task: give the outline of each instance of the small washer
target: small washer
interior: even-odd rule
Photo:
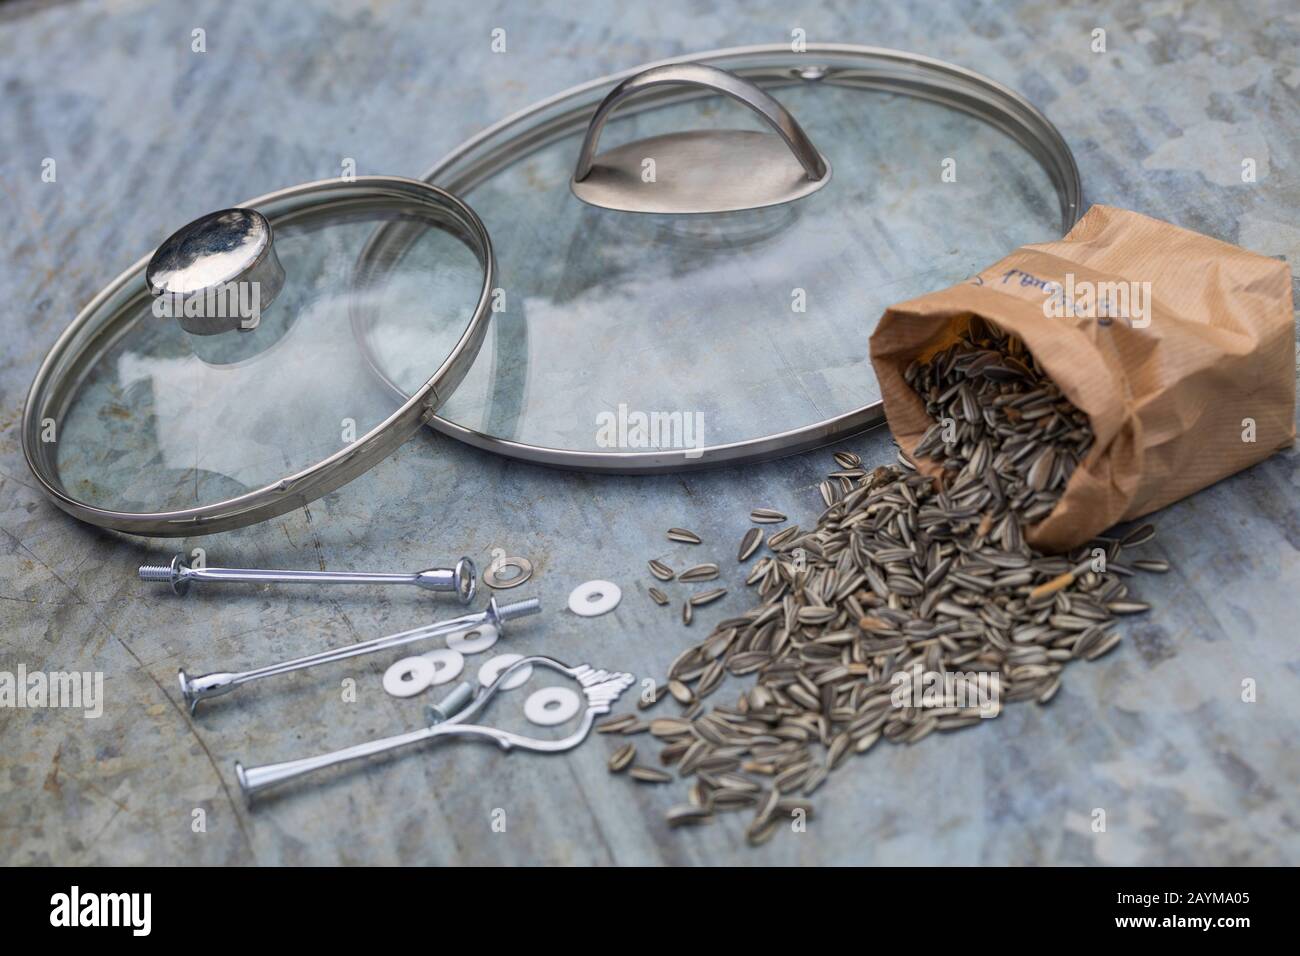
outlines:
[[[525,582],[531,577],[533,570],[532,564],[528,559],[520,557],[507,557],[498,561],[494,561],[484,573],[483,577],[484,583],[495,589],[505,589],[515,587]],[[501,572],[508,568],[514,568],[518,573],[504,577]]]
[[[426,653],[421,656],[433,663],[436,672],[430,682],[430,686],[438,686],[450,682],[460,675],[464,668],[465,662],[463,655],[458,651],[451,649],[437,649]]]
[[[523,659],[523,655],[515,654],[504,654],[495,656],[484,663],[478,671],[478,678],[481,685],[485,687],[490,686],[502,672],[518,661]],[[526,682],[532,674],[532,664],[516,670],[501,686],[500,690],[507,690],[515,688]]]
[[[464,658],[458,651],[447,649],[438,649],[425,654],[402,659],[390,666],[385,673],[383,680],[384,689],[391,695],[399,697],[413,697],[431,686],[437,686],[450,682],[464,670]]]
[[[580,616],[591,617],[606,613],[616,607],[621,599],[621,588],[612,582],[603,580],[593,580],[580,585],[571,592],[568,601],[569,609]]]
[[[449,648],[462,654],[474,654],[487,650],[497,642],[499,635],[497,628],[490,624],[482,624],[472,628],[454,633],[447,637],[447,643]]]
[[[564,723],[577,714],[580,708],[580,700],[576,692],[567,687],[553,686],[537,690],[528,697],[524,707],[525,716],[531,722],[540,726],[553,726]]]
[[[383,679],[383,686],[386,692],[395,697],[403,698],[415,696],[428,688],[436,672],[436,667],[433,662],[422,656],[413,656],[397,661],[386,670]]]

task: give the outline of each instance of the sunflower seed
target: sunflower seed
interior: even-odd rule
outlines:
[[[695,696],[692,692],[685,684],[678,680],[674,679],[669,681],[667,685],[668,692],[681,704],[688,705],[694,701]]]
[[[619,773],[633,763],[636,755],[636,746],[630,742],[619,747],[609,758],[608,767],[612,773]]]
[[[824,624],[834,619],[838,613],[836,608],[811,606],[802,608],[797,611],[797,620],[803,624]]]
[[[763,535],[761,529],[757,528],[751,528],[745,534],[742,540],[738,551],[737,560],[742,563],[754,554],[761,545],[763,541]]]
[[[1144,602],[1122,601],[1113,601],[1106,605],[1107,610],[1115,614],[1132,614],[1141,613],[1150,610],[1150,605]]]
[[[697,583],[716,579],[719,575],[719,565],[711,563],[706,563],[691,567],[684,571],[678,576],[678,580],[683,583]]]
[[[643,710],[653,706],[659,702],[667,692],[667,686],[663,683],[658,683],[653,688],[648,691],[643,691],[637,703],[637,708]]]
[[[650,587],[648,590],[649,595],[657,605],[664,606],[669,603],[669,597],[662,591],[655,587]]]
[[[1121,541],[1122,547],[1127,548],[1135,547],[1149,541],[1154,537],[1155,531],[1154,526],[1147,524],[1139,527],[1129,532]]]
[[[1085,659],[1089,661],[1095,660],[1107,653],[1118,644],[1122,636],[1117,632],[1113,632],[1106,638],[1099,643],[1090,651],[1085,655]]]
[[[634,715],[628,714],[622,714],[610,718],[596,725],[596,731],[599,733],[617,733],[622,732],[624,728],[636,723],[636,719]]]
[[[680,738],[665,745],[660,753],[660,761],[664,766],[668,766],[680,760],[688,749],[694,745],[694,740],[690,738]]]
[[[1059,673],[1051,682],[1047,688],[1037,697],[1038,704],[1047,704],[1055,695],[1060,686],[1061,676]],[[977,722],[980,718],[968,718]]]
[[[683,805],[671,809],[667,812],[666,817],[669,826],[673,828],[690,825],[697,825],[709,822],[713,819],[712,812],[706,807],[690,805]]]
[[[799,526],[791,525],[769,536],[768,541],[769,548],[776,550],[799,534]]]
[[[652,559],[648,563],[649,569],[654,576],[658,579],[665,582],[672,581],[675,576],[675,572],[668,566],[657,560]]]
[[[787,520],[787,516],[780,512],[772,509],[762,508],[757,508],[751,511],[750,517],[753,522],[758,523],[780,523]]]
[[[1167,561],[1156,559],[1138,559],[1131,562],[1134,569],[1157,573],[1167,573],[1170,567]]]
[[[667,533],[668,538],[674,542],[694,544],[699,544],[703,541],[698,535],[691,531],[679,528],[671,528]]]
[[[682,623],[686,626],[690,626],[693,619],[693,607],[691,601],[687,599],[682,606]]]
[[[706,605],[723,597],[727,592],[725,588],[717,588],[699,594],[693,595],[688,602],[688,606],[701,606]]]
[[[756,821],[746,831],[747,841],[753,846],[760,846],[768,842],[772,838],[781,822],[777,820],[769,820],[763,823]]]
[[[672,737],[690,733],[692,729],[692,723],[688,720],[673,718],[658,718],[650,722],[649,727],[651,734],[656,737]]]
[[[1037,491],[1041,491],[1048,487],[1048,480],[1056,460],[1054,450],[1050,447],[1045,447],[1036,457],[1028,472],[1026,480],[1029,486]]]
[[[642,767],[632,767],[628,772],[630,777],[642,783],[666,783],[671,782],[673,778],[671,774],[654,768]]]
[[[751,807],[757,803],[757,793],[732,789],[723,789],[711,792],[711,802],[713,807],[720,810],[730,810]]]
[[[840,495],[840,491],[838,485],[828,480],[824,480],[819,485],[819,491],[826,507],[830,508],[838,499]]]
[[[854,747],[855,752],[860,754],[865,752],[869,749],[880,739],[881,735],[880,731],[874,731],[864,735],[856,740]]]

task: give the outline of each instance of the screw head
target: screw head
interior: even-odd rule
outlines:
[[[250,787],[245,768],[240,761],[236,761],[234,767],[236,779],[241,792],[244,797],[246,802],[251,805],[253,801],[253,793]]]
[[[198,700],[194,695],[191,681],[183,668],[178,668],[178,678],[183,700],[188,707],[192,716],[195,711]]]
[[[190,567],[184,559],[183,555],[177,554],[172,560],[170,565],[171,573],[170,585],[174,593],[178,595],[184,595],[188,590],[191,582],[188,574]]]
[[[455,578],[459,600],[463,605],[467,605],[473,601],[476,593],[476,584],[477,572],[475,564],[468,556],[463,556],[457,563],[455,567]]]

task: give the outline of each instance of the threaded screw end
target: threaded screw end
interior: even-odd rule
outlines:
[[[144,581],[163,582],[170,582],[172,578],[172,568],[168,566],[143,565],[138,568],[139,578]]]
[[[499,619],[503,621],[539,613],[541,609],[540,599],[535,597],[514,602],[504,605],[498,605],[497,612]]]
[[[185,593],[189,586],[190,582],[188,575],[190,570],[184,559],[184,555],[177,554],[168,566],[142,565],[137,569],[140,580],[169,583],[174,593],[179,595]]]

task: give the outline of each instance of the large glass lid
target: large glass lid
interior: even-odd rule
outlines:
[[[360,177],[295,186],[195,220],[122,275],[88,305],[54,346],[33,383],[24,415],[24,449],[35,475],[58,505],[97,525],[143,534],[186,535],[229,529],[281,514],[336,488],[375,463],[426,422],[470,367],[485,335],[494,280],[491,245],[476,215],[458,199],[425,183],[393,177]],[[399,348],[408,372],[407,390],[400,395],[375,375],[358,345],[358,330]]]
[[[799,54],[782,45],[722,51],[642,67],[568,91],[494,126],[453,153],[425,177],[471,201],[492,235],[500,272],[494,320],[484,349],[464,381],[430,424],[445,433],[499,453],[550,464],[599,471],[668,471],[783,455],[832,440],[881,420],[880,392],[868,360],[868,336],[887,305],[960,281],[1020,244],[1056,238],[1079,216],[1079,177],[1068,148],[1051,124],[1019,96],[976,73],[908,54],[862,47],[813,45]],[[380,374],[407,395],[422,377],[398,340],[371,334],[364,342]],[[738,79],[733,84],[679,71],[687,63],[706,63]],[[699,207],[699,215],[656,211],[680,203]],[[592,151],[598,174],[583,175]],[[693,179],[680,175],[694,159]]]

